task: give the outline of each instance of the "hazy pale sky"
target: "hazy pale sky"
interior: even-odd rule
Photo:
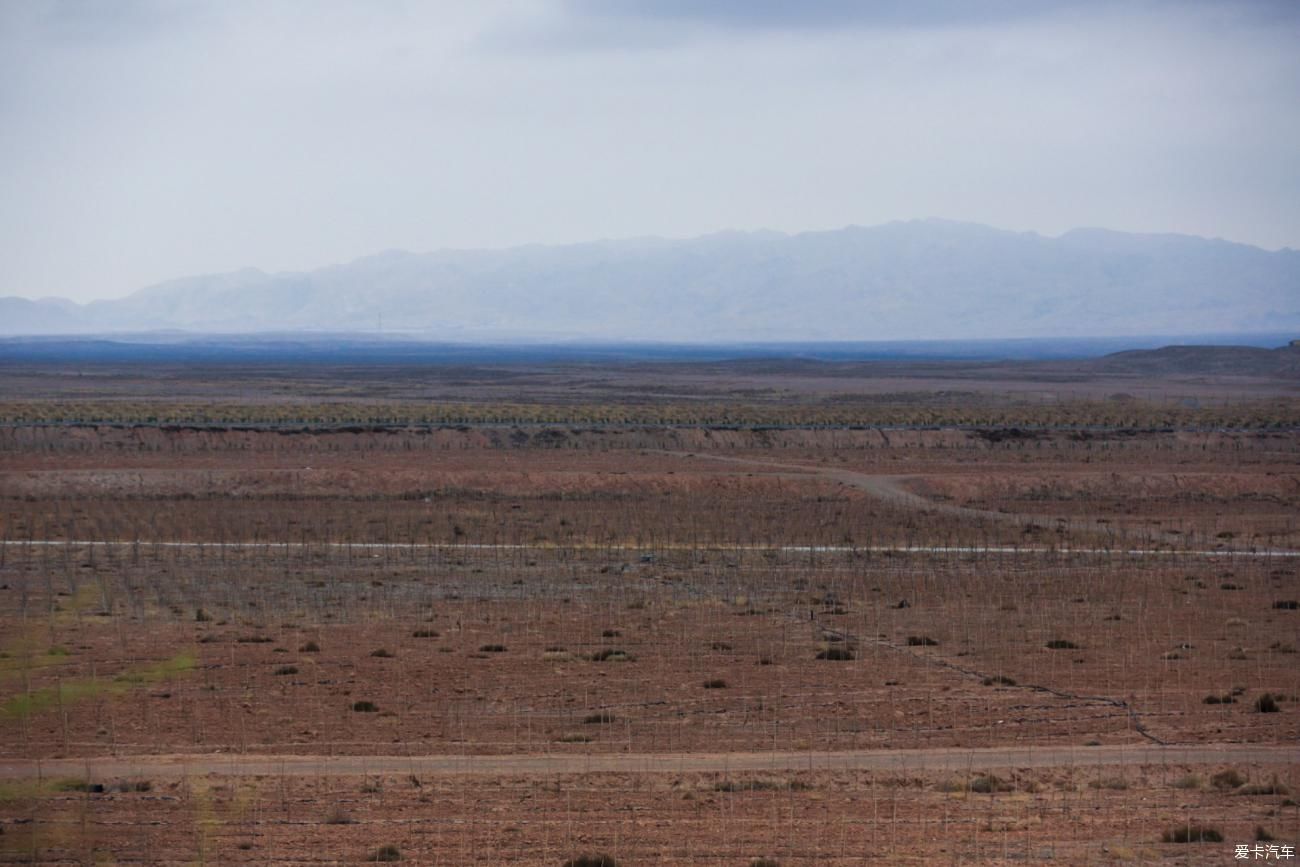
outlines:
[[[254,266],[270,270],[312,268],[395,247],[419,251],[762,228],[797,231],[936,215],[1053,235],[1077,226],[1200,234],[1272,247],[1300,247],[1300,5],[1290,0],[989,0],[801,0],[469,0],[465,2],[213,0],[209,2],[0,0],[0,295],[111,298],[168,278]]]

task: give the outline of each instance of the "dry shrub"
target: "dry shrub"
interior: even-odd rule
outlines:
[[[1223,837],[1220,831],[1214,828],[1198,825],[1189,824],[1168,830],[1162,836],[1163,842],[1184,844],[1189,843],[1216,842],[1223,842]]]
[[[982,793],[1008,792],[1014,790],[1014,785],[992,774],[978,776],[972,779],[969,788],[971,792]]]
[[[714,782],[713,791],[729,793],[780,791],[803,792],[814,790],[813,784],[803,780],[790,780],[782,778],[756,778],[740,780],[725,779]]]
[[[341,806],[335,805],[326,816],[325,823],[332,825],[347,825],[354,824],[356,820]]]
[[[1070,640],[1062,639],[1054,639],[1046,642],[1046,647],[1050,649],[1078,649],[1078,645]]]
[[[937,791],[949,793],[971,792],[985,794],[1013,791],[1015,787],[1012,783],[992,774],[987,774],[974,777],[968,781],[962,780],[949,780],[938,783],[935,787]]]
[[[937,646],[939,642],[927,636],[908,636],[907,641],[907,646]]]
[[[1247,779],[1238,771],[1230,768],[1215,774],[1211,777],[1211,785],[1215,788],[1221,790],[1235,789],[1245,784]]]
[[[1278,713],[1280,710],[1276,697],[1269,693],[1264,693],[1256,699],[1254,706],[1255,710],[1260,713]]]
[[[619,867],[618,862],[611,856],[604,854],[584,854],[570,859],[564,862],[563,867]]]
[[[1094,789],[1101,789],[1117,791],[1127,790],[1129,786],[1126,780],[1116,777],[1112,777],[1090,781],[1089,786]]]

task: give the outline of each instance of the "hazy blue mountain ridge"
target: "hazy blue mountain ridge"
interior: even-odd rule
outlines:
[[[1094,229],[1079,229],[1054,238],[938,219],[788,235],[772,232],[727,232],[682,240],[646,238],[568,245],[418,254],[390,251],[309,272],[268,273],[255,269],[170,280],[117,300],[78,304],[0,299],[0,334],[71,333],[180,329],[200,331],[371,330],[408,331],[440,336],[484,338],[516,335],[659,340],[852,340],[1222,332],[1300,329],[1300,253],[1176,235],[1141,235]]]

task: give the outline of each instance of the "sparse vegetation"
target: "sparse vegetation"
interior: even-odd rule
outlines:
[[[451,380],[427,371],[359,383],[323,370],[315,387],[330,395],[227,409],[276,416],[280,428],[236,429],[216,404],[197,397],[151,405],[121,394],[108,410],[155,418],[209,418],[197,427],[0,427],[0,726],[14,762],[60,757],[87,765],[107,795],[0,784],[0,798],[15,816],[49,817],[59,840],[30,825],[7,825],[10,848],[33,862],[83,856],[139,861],[300,858],[307,843],[364,861],[382,841],[400,846],[407,862],[519,860],[522,846],[554,864],[583,848],[617,847],[622,862],[653,861],[705,850],[711,862],[769,867],[867,851],[883,863],[934,855],[929,843],[1032,862],[1100,852],[1116,862],[1154,857],[1154,839],[1181,819],[1220,821],[1231,840],[1261,821],[1280,832],[1292,782],[1276,758],[1295,721],[1290,611],[1272,607],[1295,593],[1295,558],[1253,555],[1299,545],[1292,467],[1300,442],[1287,427],[1256,435],[1217,423],[1264,406],[1206,405],[1194,417],[1214,420],[1204,432],[1152,429],[1155,422],[1192,416],[1141,397],[1107,403],[1095,413],[1055,381],[1052,399],[835,391],[853,364],[811,362],[789,379],[768,379],[742,399],[709,402],[705,374],[689,392],[645,399],[643,386],[601,392],[604,405],[514,406],[500,394],[558,394],[559,373],[537,389],[521,368],[466,364]],[[367,778],[323,773],[156,777],[148,795],[116,781],[136,771],[92,772],[99,755],[187,754],[194,765],[271,763],[278,754],[329,759]],[[469,797],[422,756],[493,756],[485,765],[568,769],[485,776]],[[1109,765],[1109,747],[1139,743],[1141,735],[1189,746],[1161,769]],[[937,771],[927,751],[1007,747],[999,766]],[[836,757],[862,750],[897,750],[908,758],[894,771],[860,771]],[[759,770],[727,753],[813,756],[813,766]],[[1020,767],[1018,747],[1044,743],[1053,767]],[[433,838],[396,820],[434,812],[445,831]],[[1239,763],[1238,777],[1209,781],[1204,755]],[[173,646],[193,647],[189,666],[155,667]],[[756,429],[755,418],[817,419],[815,425]],[[98,376],[51,383],[71,394],[101,387]],[[896,416],[901,427],[857,428],[843,420]],[[311,418],[349,417],[355,428],[304,428]],[[66,548],[25,543],[80,535],[95,544]],[[758,364],[726,362],[728,379],[749,380]],[[367,764],[370,755],[415,757],[407,765]],[[999,427],[1000,418],[1040,419],[1046,427]],[[143,815],[161,825],[124,843]],[[803,378],[827,375],[815,393],[798,391]],[[422,412],[449,422],[393,424]],[[707,825],[671,820],[698,807]],[[1217,752],[1221,741],[1251,746],[1248,753]],[[573,415],[579,422],[538,425],[540,417]],[[1266,693],[1279,711],[1253,713]],[[578,778],[585,767],[625,768]]]
[[[340,806],[336,805],[326,814],[325,823],[332,825],[347,825],[354,824],[355,820],[350,813]]]
[[[1014,791],[1014,787],[1012,783],[992,774],[975,776],[970,782],[969,791],[983,794]]]
[[[1114,791],[1123,791],[1129,788],[1128,780],[1118,777],[1108,777],[1089,781],[1089,786],[1094,789]]]
[[[1166,843],[1177,843],[1181,844],[1196,843],[1217,843],[1223,841],[1222,833],[1217,829],[1196,824],[1189,824],[1173,828],[1165,832],[1162,836],[1162,841]]]
[[[621,649],[603,648],[592,653],[588,658],[594,662],[628,662],[633,661],[634,657],[629,653]]]
[[[586,854],[573,857],[563,863],[563,867],[619,867],[618,862],[611,856],[603,854]]]
[[[1235,769],[1230,768],[1213,774],[1210,781],[1213,787],[1220,790],[1228,790],[1235,789],[1245,784],[1246,778],[1239,772]]]

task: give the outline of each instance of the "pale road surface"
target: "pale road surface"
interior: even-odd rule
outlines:
[[[580,550],[654,553],[673,550],[694,551],[745,551],[793,553],[986,554],[1027,555],[1096,555],[1134,557],[1174,557],[1286,559],[1300,558],[1300,550],[1268,548],[1236,549],[1189,549],[1159,548],[999,545],[809,545],[709,544],[658,542],[646,545],[606,543],[527,544],[497,543],[388,543],[311,541],[305,547],[318,550],[389,551],[416,550],[453,551],[517,551]],[[299,550],[303,543],[288,540],[224,541],[41,539],[12,540],[0,540],[0,546],[11,548],[87,548],[124,547],[223,550]]]
[[[828,752],[674,753],[567,755],[472,755],[330,756],[219,754],[121,756],[42,760],[0,758],[0,780],[66,777],[104,780],[127,777],[176,778],[188,776],[357,776],[391,774],[414,774],[428,776],[527,776],[592,773],[645,774],[698,773],[751,773],[807,771],[956,772],[1005,769],[1027,769],[1241,764],[1300,765],[1300,745],[1214,744],[1171,746],[1140,744],[1087,747],[1038,746],[965,749],[961,748]]]

